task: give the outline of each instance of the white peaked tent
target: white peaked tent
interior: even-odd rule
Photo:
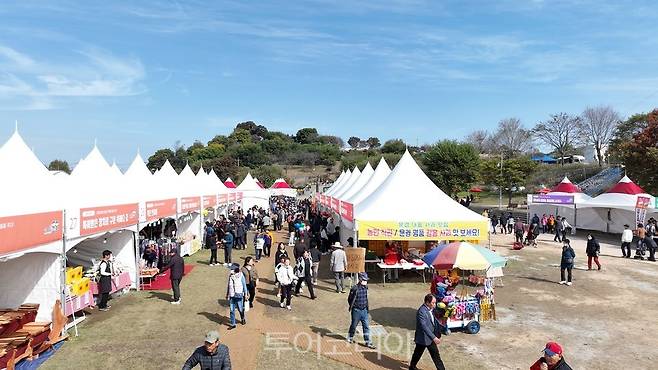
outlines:
[[[360,177],[354,182],[352,186],[339,196],[338,196],[340,200],[345,200],[345,201],[351,197],[359,192],[366,184],[370,179],[374,173],[374,169],[372,167],[369,162],[368,162],[361,173]]]
[[[0,307],[15,308],[26,302],[39,303],[40,307],[37,317],[37,321],[49,321],[51,317],[52,307],[55,300],[60,298],[62,236],[52,238],[47,242],[35,242],[17,250],[0,236]],[[7,217],[56,211],[60,210],[59,218],[64,204],[62,197],[54,196],[62,190],[56,187],[60,182],[52,183],[53,177],[27,145],[16,130],[7,142],[0,147],[0,172],[11,177],[11,181],[5,181],[0,196],[0,217]],[[49,231],[34,229],[32,234],[45,233]],[[57,226],[60,233],[62,225],[60,221]]]
[[[423,172],[407,150],[394,169],[375,191],[355,206],[354,213],[359,239],[364,240],[483,240],[488,239],[488,219],[457,203],[434,184]]]
[[[349,194],[340,201],[351,204],[353,209],[356,204],[364,199],[374,191],[384,181],[391,171],[383,156],[379,162],[377,167],[362,185],[354,194],[350,195]],[[341,243],[347,244],[347,238],[354,236],[354,225],[353,220],[350,220],[344,217],[341,217]],[[368,163],[361,176],[370,172],[368,169],[369,163]]]
[[[272,195],[280,195],[290,197],[296,197],[297,193],[296,189],[290,187],[288,183],[282,178],[278,178],[273,184],[270,189]]]
[[[158,192],[162,194],[162,198],[176,198],[179,196],[178,191],[178,174],[167,159],[160,169],[153,175],[158,187],[158,188],[162,189]]]
[[[96,145],[88,155],[74,169],[69,177],[69,191],[66,203],[67,240],[66,249],[67,263],[72,266],[82,266],[86,269],[92,267],[93,261],[101,258],[102,251],[106,249],[112,251],[116,262],[122,266],[130,275],[132,286],[136,287],[138,279],[136,266],[135,247],[135,238],[133,233],[137,232],[138,217],[134,217],[134,223],[108,232],[101,232],[81,236],[83,220],[78,218],[82,213],[81,209],[136,203],[124,188],[125,184],[124,175],[119,171],[111,168]],[[135,207],[134,212],[138,212],[138,207]]]
[[[352,171],[348,169],[345,173],[343,177],[343,179],[336,183],[335,187],[326,192],[325,191],[325,195],[333,197],[333,196],[336,192],[340,191],[343,186],[344,186],[351,176],[352,175]]]
[[[527,195],[528,213],[531,218],[536,214],[541,218],[543,214],[550,215],[558,215],[561,217],[565,217],[570,225],[577,225],[577,218],[581,217],[576,210],[578,206],[587,202],[591,201],[591,197],[583,192],[565,176],[561,182],[552,189],[547,195],[566,196],[572,196],[574,200],[574,204],[557,204],[533,203],[531,194]]]
[[[344,179],[346,175],[346,171],[342,171],[338,178],[334,181],[330,187],[324,191],[324,194],[327,194],[335,189]]]
[[[590,230],[595,230],[613,233],[621,233],[624,229],[624,224],[630,225],[632,230],[636,223],[636,212],[635,208],[639,197],[649,198],[649,206],[647,210],[647,214],[652,214],[656,212],[654,207],[655,201],[654,197],[646,192],[625,175],[618,183],[604,193],[592,199],[577,206],[578,218],[578,223],[577,227]]]
[[[155,200],[159,199],[159,193],[160,188],[156,187],[153,176],[146,166],[144,161],[140,154],[138,153],[133,160],[124,175],[126,182],[130,184],[133,190],[129,192],[130,202],[137,202],[147,200]],[[140,222],[145,222],[145,219],[142,218],[140,213]]]
[[[352,171],[348,179],[333,193],[332,197],[338,199],[346,192],[352,188],[353,184],[357,181],[361,174],[361,171],[357,168],[359,167],[355,167]]]
[[[237,190],[243,192],[243,209],[247,210],[252,207],[256,206],[266,210],[269,209],[270,190],[261,188],[249,172],[241,183],[237,186]]]

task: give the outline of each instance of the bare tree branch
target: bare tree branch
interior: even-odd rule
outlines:
[[[596,152],[597,160],[600,167],[604,159],[603,153],[603,149],[607,147],[613,136],[614,131],[621,121],[620,115],[609,106],[601,106],[597,107],[589,107],[585,109],[581,116],[581,120],[579,126],[579,132],[583,141],[593,146]]]
[[[504,150],[514,154],[527,152],[532,146],[532,134],[530,130],[525,129],[518,118],[508,118],[501,120],[498,124],[498,128],[496,132],[493,136],[493,140],[499,150]]]
[[[559,113],[550,116],[552,117],[548,120],[537,124],[534,130],[537,138],[546,145],[551,147],[560,155],[561,163],[564,164],[564,158],[567,154],[567,150],[575,146],[578,142],[578,137],[580,121],[579,117],[570,115],[566,113]]]

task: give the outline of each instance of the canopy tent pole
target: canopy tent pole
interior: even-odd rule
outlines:
[[[66,210],[62,210],[62,250],[61,254],[60,289],[60,295],[61,307],[62,311],[65,311],[66,303],[66,244],[67,237],[66,216]],[[64,325],[60,334],[62,336],[67,335],[66,325]]]
[[[135,252],[136,282],[136,290],[139,291],[141,286],[141,279],[140,277],[141,273],[140,264],[139,264],[141,257],[138,240],[139,240],[140,224],[138,220],[136,227],[137,227],[137,233],[133,232],[133,248]]]

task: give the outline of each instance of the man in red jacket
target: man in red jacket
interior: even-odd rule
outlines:
[[[544,355],[535,362],[530,368],[530,370],[573,370],[564,360],[562,347],[558,343],[554,342],[548,342],[545,347],[543,351]]]

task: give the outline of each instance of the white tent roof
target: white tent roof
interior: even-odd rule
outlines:
[[[344,185],[351,175],[351,170],[348,169],[334,184],[331,189],[325,192],[325,195],[330,196],[331,196]]]
[[[27,145],[16,130],[5,144],[0,147],[0,173],[13,177],[18,176],[22,177],[27,175],[31,176],[46,175],[48,170]]]
[[[217,175],[213,168],[208,175],[209,179],[212,181],[214,189],[217,194],[222,194],[227,193],[230,191],[228,189]]]
[[[94,146],[87,156],[73,169],[71,176],[68,177],[68,184],[67,188],[69,192],[67,199],[67,207],[80,208],[128,203],[130,201],[129,196],[123,188],[124,183],[120,171],[113,170],[101,153],[97,146]]]
[[[350,177],[341,188],[336,191],[333,196],[334,198],[341,199],[343,195],[344,194],[348,191],[352,189],[354,184],[357,182],[361,175],[361,171],[356,166],[355,168],[352,172],[352,174]]]
[[[180,187],[178,192],[181,197],[201,196],[203,192],[202,185],[201,183],[188,164],[187,163],[179,175],[180,183],[179,181]]]
[[[456,202],[442,191],[428,178],[409,153],[407,150],[394,169],[379,187],[369,196],[361,202],[355,205],[354,215],[356,220],[361,221],[487,221],[487,219]],[[404,199],[404,202],[397,201]]]
[[[134,178],[147,178],[148,176],[152,176],[143,159],[139,153],[136,155],[128,169],[126,171],[124,175]]]
[[[343,200],[354,205],[359,203],[369,196],[375,190],[380,186],[383,181],[387,178],[391,171],[387,163],[382,156],[376,169],[373,174],[368,181],[357,193],[352,196]]]
[[[346,200],[359,192],[366,184],[370,179],[374,173],[374,169],[372,167],[369,162],[368,162],[360,176],[353,184],[350,189],[348,189],[340,195],[339,199]]]
[[[160,198],[175,198],[179,197],[178,190],[178,186],[179,182],[178,177],[179,176],[168,160],[167,159],[160,169],[153,175],[157,182],[158,186],[162,191],[163,196]]]
[[[123,176],[126,182],[132,184],[137,190],[129,192],[132,196],[131,202],[145,201],[150,200],[158,200],[164,197],[161,191],[161,186],[154,186],[154,177],[148,169],[141,155],[138,153]]]
[[[238,190],[248,191],[263,190],[249,172],[246,177],[243,180],[237,187]]]

